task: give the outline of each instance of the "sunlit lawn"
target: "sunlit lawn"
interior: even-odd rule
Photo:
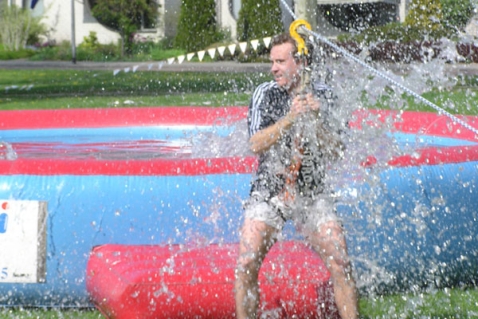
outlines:
[[[224,93],[189,93],[187,94],[172,94],[156,96],[133,96],[129,95],[107,96],[87,96],[65,97],[45,97],[41,96],[36,98],[32,97],[0,98],[0,109],[5,110],[38,109],[57,109],[80,108],[95,108],[99,107],[104,108],[112,107],[161,106],[243,106],[248,104],[249,94],[241,93],[226,94]]]
[[[240,73],[232,75],[225,73],[194,73],[150,72],[122,73],[115,75],[111,72],[104,71],[40,70],[2,70],[0,78],[0,109],[43,109],[99,107],[144,106],[160,106],[176,105],[180,106],[195,105],[221,106],[234,105],[247,105],[250,93],[257,82],[265,80],[258,74],[246,74]]]
[[[265,75],[257,74],[195,73],[141,72],[116,74],[106,71],[46,70],[2,70],[0,74],[0,109],[54,109],[100,107],[183,106],[216,106],[247,105],[252,90],[258,83],[268,79]],[[442,289],[425,294],[403,294],[383,296],[375,298],[365,297],[361,299],[360,306],[363,318],[448,318],[478,318],[478,290],[474,288],[464,289]],[[446,108],[453,104],[453,109],[448,109],[451,113],[478,115],[478,97],[474,92],[477,86],[476,79],[470,79],[465,86],[444,92],[430,91],[423,96],[440,106]],[[101,314],[94,310],[0,309],[0,318],[102,318]],[[431,111],[431,109],[408,98],[408,110],[424,110]],[[386,100],[373,107],[387,108]]]
[[[361,318],[366,319],[416,319],[420,318],[449,319],[469,319],[478,317],[478,290],[474,289],[444,289],[429,293],[405,294],[382,296],[374,298],[362,298],[360,302]],[[0,311],[0,318],[15,318],[56,319],[93,319],[104,318],[99,312],[93,309],[80,310],[76,309],[65,310],[53,309],[48,310],[40,309],[4,309]]]
[[[218,106],[247,105],[252,91],[257,84],[269,79],[268,74],[254,73],[203,73],[183,72],[179,73],[146,71],[115,74],[109,71],[61,70],[2,70],[0,78],[0,109],[52,109],[102,107],[149,106]],[[475,92],[478,87],[477,78],[467,79],[464,86],[458,86],[448,91],[431,91],[423,94],[423,96],[451,113],[477,115],[478,96]],[[413,98],[406,98],[407,110],[435,111],[429,107],[416,102]],[[370,107],[388,108],[387,97],[381,102]]]

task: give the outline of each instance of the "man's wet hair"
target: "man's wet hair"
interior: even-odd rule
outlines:
[[[289,43],[293,45],[293,49],[294,59],[298,62],[299,62],[298,49],[297,43],[293,37],[288,33],[283,33],[273,37],[271,41],[271,48],[277,45],[286,44],[284,43]],[[307,62],[309,65],[312,61],[313,50],[313,46],[310,41],[306,41],[306,46],[308,51],[308,55],[306,56]]]

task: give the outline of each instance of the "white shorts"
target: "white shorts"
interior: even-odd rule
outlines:
[[[262,221],[281,231],[287,221],[292,219],[297,229],[303,232],[315,232],[319,231],[320,226],[330,221],[339,221],[336,212],[336,198],[328,194],[321,194],[316,197],[313,202],[309,203],[300,200],[293,206],[289,206],[283,203],[278,197],[274,197],[269,201],[264,200],[263,196],[257,192],[253,192],[250,199],[247,200],[244,206],[245,210],[245,217],[252,220]]]

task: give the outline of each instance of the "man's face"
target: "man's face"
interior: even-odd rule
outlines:
[[[277,84],[287,90],[293,89],[297,84],[300,78],[299,74],[300,66],[294,59],[294,51],[295,47],[290,43],[284,43],[282,44],[273,46],[270,53],[270,60],[272,64],[271,71]]]

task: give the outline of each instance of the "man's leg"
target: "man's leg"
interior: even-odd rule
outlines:
[[[319,231],[308,236],[308,239],[313,248],[321,257],[331,274],[335,298],[339,313],[342,319],[354,319],[358,318],[358,297],[355,282],[352,273],[351,264],[348,256],[345,237],[341,226],[335,221],[330,221],[320,226]]]
[[[276,241],[275,237],[276,229],[261,221],[257,221],[246,218],[242,227],[239,251],[239,257],[237,262],[235,288],[236,316],[237,319],[253,319],[257,318],[257,310],[259,302],[259,297],[258,276],[261,265],[268,251]]]

